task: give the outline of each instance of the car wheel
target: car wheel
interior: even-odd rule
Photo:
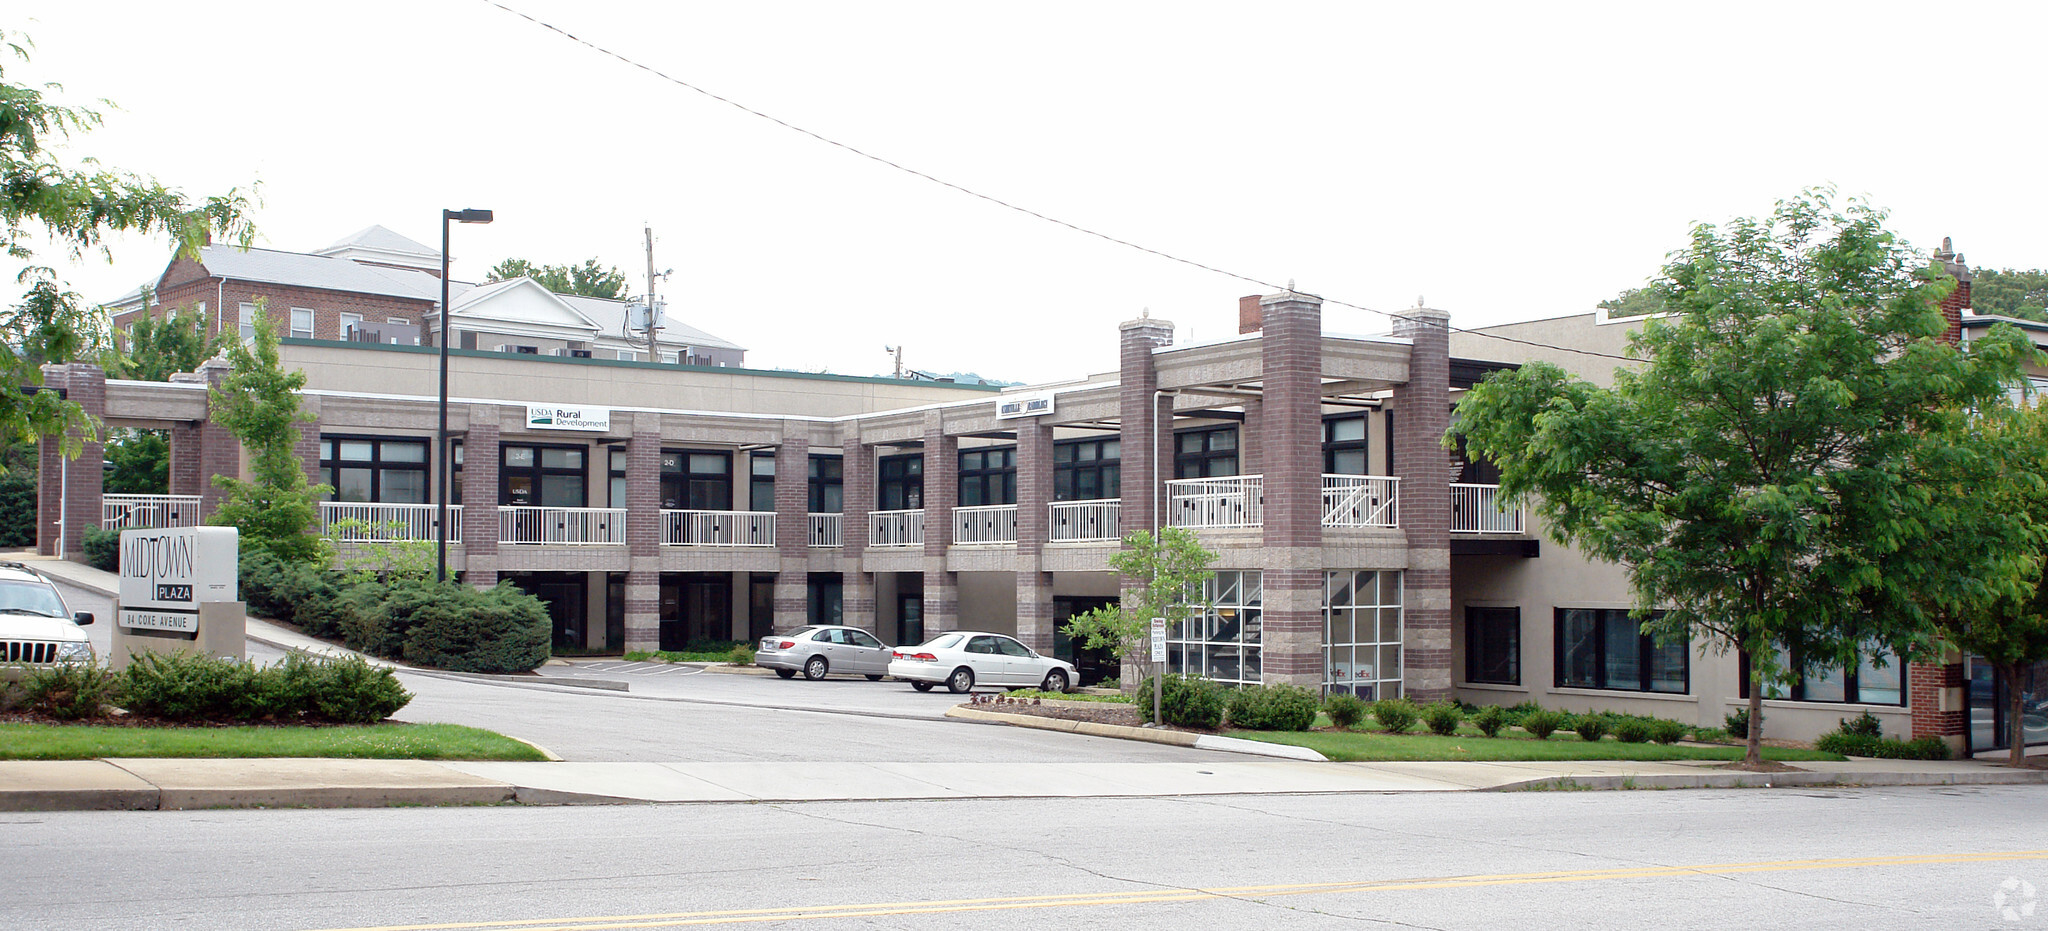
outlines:
[[[816,681],[825,678],[829,670],[828,660],[821,656],[814,656],[805,662],[803,670],[805,677],[809,680]]]
[[[885,677],[880,674],[866,674],[866,679],[870,681],[879,681]]]
[[[1045,692],[1062,693],[1067,692],[1069,683],[1067,672],[1061,669],[1054,669],[1047,674],[1042,687]]]
[[[910,683],[914,690],[921,692],[928,692],[933,689],[935,683],[919,681],[914,681]]]
[[[972,690],[975,679],[973,671],[964,666],[952,671],[946,682],[949,691],[956,694],[966,693]]]
[[[776,675],[781,678],[790,679],[794,677],[796,671],[788,669],[774,669]]]

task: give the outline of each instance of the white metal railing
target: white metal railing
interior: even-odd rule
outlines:
[[[953,543],[980,545],[1016,544],[1017,540],[1017,505],[995,505],[985,506],[957,507],[953,509],[954,529]]]
[[[359,542],[436,541],[435,524],[437,509],[435,504],[398,504],[326,501],[319,503],[321,531],[340,540]],[[462,505],[449,505],[448,510],[450,525],[449,541],[459,543]]]
[[[198,526],[201,496],[168,495],[103,495],[101,528],[109,530]]]
[[[1173,480],[1167,482],[1169,526],[1199,528],[1255,527],[1262,525],[1264,506],[1263,475],[1245,475],[1231,477]]]
[[[736,511],[666,510],[662,511],[665,545],[688,545],[734,547],[771,547],[775,545],[776,514],[772,512]]]
[[[1091,500],[1056,502],[1050,504],[1049,542],[1086,542],[1115,541],[1120,539],[1120,499],[1097,499]]]
[[[1322,475],[1322,525],[1326,527],[1398,527],[1398,478],[1389,476],[1326,475]]]
[[[809,547],[842,547],[842,537],[843,515],[839,513],[809,513]]]
[[[924,542],[924,511],[920,509],[908,510],[882,511],[870,512],[870,546],[922,546]]]
[[[1509,510],[1503,510],[1499,485],[1452,483],[1449,488],[1451,498],[1450,533],[1494,533],[1519,534],[1524,532],[1523,513],[1519,507]]]
[[[626,541],[626,509],[558,508],[519,506],[500,506],[500,543],[516,544],[623,545]]]

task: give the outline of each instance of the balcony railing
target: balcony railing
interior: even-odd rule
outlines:
[[[1322,526],[1327,527],[1398,527],[1398,478],[1389,476],[1369,476],[1324,474],[1322,478]]]
[[[1453,483],[1450,487],[1451,502],[1450,533],[1486,533],[1519,534],[1524,532],[1523,514],[1520,508],[1504,511],[1498,485]]]
[[[870,512],[870,546],[880,547],[895,546],[922,546],[924,542],[924,511],[920,509]]]
[[[663,510],[664,544],[730,547],[773,547],[776,541],[775,512],[679,510]]]
[[[843,515],[838,513],[809,513],[808,517],[809,521],[809,547],[842,547],[842,535]]]
[[[163,495],[102,495],[102,528],[108,530],[198,526],[201,496]]]
[[[1244,475],[1231,477],[1173,480],[1167,482],[1169,526],[1195,528],[1235,528],[1260,526],[1263,520],[1264,504],[1263,475]]]
[[[397,504],[320,501],[320,517],[322,533],[339,540],[354,542],[403,542],[436,540],[435,525],[437,506],[433,504]],[[448,510],[450,525],[449,541],[460,544],[462,505],[450,505]]]
[[[995,505],[989,506],[957,507],[953,509],[954,529],[953,543],[967,545],[992,545],[1015,544],[1017,540],[1017,505]]]
[[[1094,542],[1120,540],[1120,498],[1076,501],[1055,502],[1050,505],[1049,542]]]
[[[517,506],[500,506],[500,542],[510,544],[623,545],[626,541],[626,509],[560,508]]]

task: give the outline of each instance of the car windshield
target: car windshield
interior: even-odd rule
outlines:
[[[0,582],[0,612],[24,613],[50,617],[65,617],[64,607],[55,592],[48,585],[20,582]]]

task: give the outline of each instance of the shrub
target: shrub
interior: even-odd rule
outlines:
[[[60,664],[36,670],[22,682],[22,699],[30,709],[61,719],[71,720],[100,717],[118,696],[121,676],[95,662]]]
[[[1750,721],[1749,710],[1745,707],[1725,716],[1726,731],[1731,737],[1741,740],[1747,740]]]
[[[1871,737],[1882,737],[1882,722],[1873,716],[1869,711],[1865,710],[1855,719],[1838,719],[1840,732],[1846,734]]]
[[[1657,719],[1650,722],[1650,736],[1656,743],[1668,745],[1674,744],[1687,736],[1689,729],[1684,723],[1672,720]]]
[[[413,611],[411,628],[404,637],[403,653],[405,661],[457,671],[487,673],[529,672],[548,658],[553,628],[551,618],[538,598],[505,582],[483,593],[467,586],[435,585],[436,594]]]
[[[1577,716],[1571,727],[1583,741],[1596,742],[1601,740],[1605,735],[1608,729],[1608,724],[1604,716],[1592,713]]]
[[[400,657],[419,612],[429,605],[442,600],[461,597],[462,587],[454,584],[415,581],[384,583],[371,582],[358,585],[343,597],[338,624],[345,643],[353,649],[388,658]]]
[[[1491,738],[1497,737],[1508,724],[1508,712],[1499,706],[1488,706],[1479,710],[1472,718],[1472,722],[1484,736]]]
[[[178,720],[207,720],[231,717],[237,696],[245,687],[244,664],[190,651],[173,653],[136,653],[122,674],[123,707],[135,714]]]
[[[1636,744],[1644,743],[1650,740],[1653,734],[1652,721],[1628,715],[1613,723],[1612,731],[1616,739],[1621,742]]]
[[[1539,704],[1533,701],[1525,700],[1504,709],[1505,719],[1508,726],[1521,726],[1523,720],[1530,714],[1543,710]]]
[[[84,529],[82,547],[88,565],[109,572],[118,572],[120,531],[88,526]]]
[[[752,665],[755,659],[755,649],[747,643],[739,643],[734,645],[727,660],[728,664],[744,666]]]
[[[352,724],[369,724],[384,720],[410,702],[413,696],[402,687],[391,669],[373,666],[358,655],[305,666],[310,683],[310,712],[329,721]]]
[[[1366,715],[1366,703],[1354,694],[1341,692],[1329,695],[1324,701],[1324,710],[1336,727],[1348,729],[1359,723]]]
[[[1901,758],[1924,760],[1947,760],[1951,758],[1950,747],[1939,738],[1929,736],[1918,738],[1904,742],[1903,748],[1905,755]]]
[[[1457,704],[1450,702],[1436,702],[1421,708],[1422,718],[1430,731],[1439,736],[1450,736],[1455,734],[1464,717],[1463,711]]]
[[[1164,684],[1160,695],[1161,713],[1164,723],[1174,726],[1215,729],[1224,721],[1226,697],[1221,686],[1214,682],[1200,677],[1171,674],[1162,677]],[[1150,721],[1153,701],[1152,679],[1148,677],[1141,682],[1133,699],[1142,720]]]
[[[1823,735],[1815,741],[1815,748],[1822,751],[1846,755],[1887,759],[1927,760],[1947,760],[1950,755],[1949,748],[1939,738],[1925,737],[1907,741],[1838,729]]]
[[[1227,719],[1232,726],[1251,730],[1306,731],[1312,726],[1320,702],[1315,692],[1299,686],[1287,685],[1260,685],[1239,688],[1229,695]]]
[[[1546,739],[1564,723],[1564,716],[1558,712],[1546,710],[1538,710],[1525,715],[1520,726],[1538,740]]]
[[[26,468],[14,468],[0,475],[0,547],[36,546],[38,494],[33,457]]]
[[[1418,720],[1421,712],[1413,703],[1403,697],[1376,701],[1372,707],[1372,714],[1389,734],[1399,734],[1408,732]]]

